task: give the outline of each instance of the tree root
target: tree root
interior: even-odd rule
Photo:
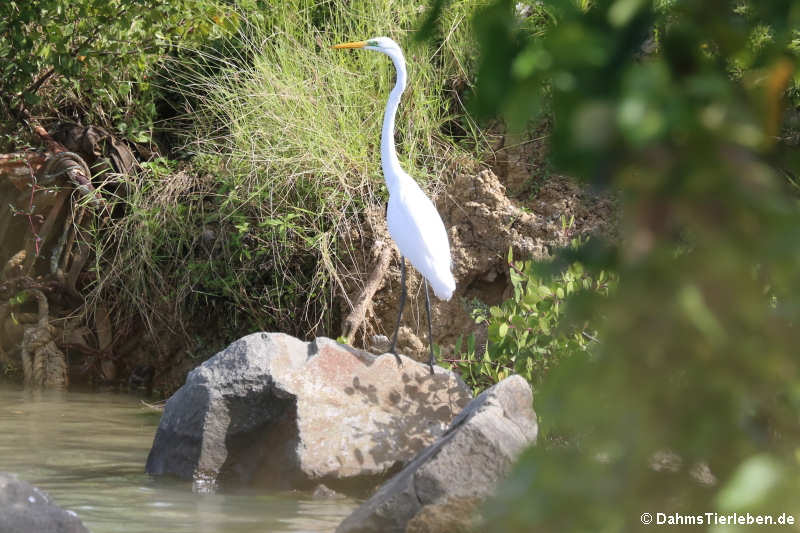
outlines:
[[[68,375],[65,355],[56,345],[53,339],[55,332],[55,328],[49,324],[49,308],[47,300],[43,292],[37,289],[32,289],[28,292],[36,297],[38,305],[38,321],[36,325],[26,327],[23,337],[22,346],[22,352],[23,374],[26,387],[62,389],[68,387]]]
[[[342,336],[347,339],[348,344],[352,344],[357,332],[365,321],[366,314],[371,305],[375,292],[379,289],[382,284],[388,268],[392,252],[392,246],[384,245],[377,262],[364,287],[358,296],[355,304],[350,312],[343,322],[343,327]]]
[[[0,341],[0,368],[21,356],[25,384],[29,387],[65,388],[68,383],[66,358],[63,350],[78,350],[97,361],[103,380],[117,380],[118,364],[112,355],[113,325],[107,307],[87,304],[81,292],[81,275],[92,255],[92,249],[81,233],[90,222],[83,221],[97,215],[101,228],[110,218],[109,206],[92,183],[92,173],[113,191],[124,187],[125,181],[121,176],[131,173],[138,163],[128,146],[100,128],[61,127],[52,136],[22,107],[17,115],[41,140],[44,150],[0,154],[0,195],[9,198],[0,204]],[[98,348],[91,348],[84,340],[88,327],[74,328],[64,320],[55,320],[66,311],[82,321],[94,315]],[[25,291],[37,300],[38,314],[20,313],[13,296]],[[54,321],[50,323],[52,309]]]
[[[6,303],[0,303],[0,371],[3,371],[10,361],[8,355],[5,351],[3,346],[5,333],[4,332],[4,326],[5,320],[9,313],[9,305]]]

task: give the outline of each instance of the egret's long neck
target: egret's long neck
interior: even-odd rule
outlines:
[[[381,139],[381,160],[384,177],[390,194],[397,190],[400,177],[403,173],[397,155],[394,137],[395,119],[400,100],[406,86],[407,76],[404,59],[401,53],[389,54],[395,66],[397,75],[396,83],[389,96],[385,110]]]

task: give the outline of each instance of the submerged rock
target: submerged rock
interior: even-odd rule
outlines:
[[[519,376],[511,376],[475,398],[458,416],[444,435],[423,451],[340,524],[336,533],[375,532],[434,531],[458,531],[471,529],[475,523],[471,512],[494,491],[495,486],[508,472],[517,455],[527,446],[535,442],[538,431],[536,416],[532,406],[532,391],[527,382]],[[460,516],[460,521],[453,522],[455,516]]]
[[[235,342],[191,372],[185,383],[168,401],[147,460],[146,471],[154,475],[171,474],[180,478],[266,484],[271,486],[309,488],[323,481],[340,489],[344,485],[350,488],[357,479],[374,484],[376,478],[397,470],[438,437],[470,399],[470,392],[457,375],[436,366],[432,376],[428,367],[403,356],[400,367],[392,354],[377,356],[320,337],[310,344],[281,333],[256,333]]]
[[[0,533],[88,533],[88,531],[74,512],[58,507],[47,494],[35,487],[11,474],[0,472]]]
[[[347,497],[329,488],[323,484],[319,484],[314,490],[312,494],[312,498],[316,500],[324,500],[341,499]]]

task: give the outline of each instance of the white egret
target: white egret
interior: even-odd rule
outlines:
[[[407,82],[407,73],[402,50],[396,42],[386,37],[377,37],[368,40],[334,45],[335,49],[355,49],[360,48],[381,52],[390,57],[396,69],[396,83],[389,96],[385,110],[381,139],[381,162],[389,197],[387,212],[387,223],[390,234],[396,243],[401,255],[401,296],[397,322],[390,350],[397,358],[396,347],[398,334],[406,297],[406,257],[425,279],[426,308],[429,330],[430,359],[429,364],[432,373],[435,360],[433,348],[430,303],[428,283],[432,286],[436,296],[443,300],[450,300],[456,285],[451,269],[450,246],[443,222],[434,205],[415,181],[401,168],[396,151],[394,138],[395,118],[399,103]]]

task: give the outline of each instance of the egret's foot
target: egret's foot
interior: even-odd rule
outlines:
[[[401,255],[400,259],[401,261],[401,282],[402,290],[399,305],[397,321],[390,349],[389,351],[395,356],[398,366],[402,366],[402,361],[397,353],[396,348],[398,340],[400,326],[402,318],[403,308],[405,304],[406,294],[406,277],[405,258]]]
[[[427,314],[428,328],[429,338],[428,336],[430,355],[429,362],[430,374],[433,375],[434,371],[433,367],[435,363],[434,343],[432,333],[432,326],[430,302],[429,292],[428,287],[428,283],[427,279],[424,280],[425,292],[426,314]]]
[[[402,360],[397,353],[396,347],[397,341],[397,332],[396,332],[390,348],[388,352],[395,356],[398,366],[403,366],[402,361]]]

